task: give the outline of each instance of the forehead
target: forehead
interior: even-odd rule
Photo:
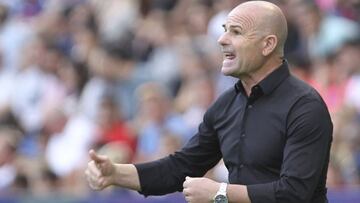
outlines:
[[[228,15],[226,21],[226,25],[228,26],[232,26],[232,25],[241,27],[244,29],[249,29],[255,27],[256,23],[256,16],[247,10],[241,9],[233,9]]]

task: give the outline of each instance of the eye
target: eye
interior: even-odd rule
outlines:
[[[242,33],[240,31],[236,29],[232,29],[231,32],[231,33],[235,35],[239,35]]]
[[[227,32],[227,29],[225,25],[222,26],[224,30],[224,32]]]

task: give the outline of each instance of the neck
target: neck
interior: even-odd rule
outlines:
[[[240,78],[246,93],[249,96],[251,92],[251,88],[257,84],[272,72],[279,67],[282,63],[282,59],[280,58],[273,58],[266,61],[265,62],[262,66],[255,71],[242,76]]]

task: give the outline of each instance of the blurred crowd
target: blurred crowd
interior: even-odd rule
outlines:
[[[195,133],[205,111],[224,90],[233,86],[237,80],[220,74],[222,56],[216,39],[224,32],[222,26],[229,10],[243,1],[239,0],[14,0],[0,0],[0,194],[45,196],[59,193],[71,196],[86,196],[89,192],[83,173],[88,160],[88,150],[92,148],[120,163],[135,163],[153,160],[173,152],[181,147]],[[289,34],[286,45],[286,57],[293,73],[316,88],[323,97],[331,113],[334,126],[334,135],[327,183],[329,188],[360,187],[360,0],[273,0],[283,10],[288,20]],[[208,175],[218,180],[226,180],[227,172],[220,162]]]

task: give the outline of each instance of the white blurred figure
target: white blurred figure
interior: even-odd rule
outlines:
[[[342,67],[352,74],[351,75],[347,86],[347,87],[345,91],[345,103],[350,106],[355,108],[359,115],[360,113],[360,65],[359,67],[360,61],[360,37],[356,40],[350,41],[341,48],[338,54],[338,58],[337,62],[340,67]]]
[[[16,129],[6,128],[2,127],[1,129],[0,127],[0,191],[4,190],[9,188],[16,178],[17,172],[16,163],[15,165],[16,153],[17,145],[21,137],[21,133],[17,130]]]
[[[43,118],[42,117],[42,103],[41,103],[44,93],[46,87],[48,87],[50,80],[47,79],[47,75],[39,66],[41,58],[45,52],[44,44],[39,40],[33,40],[26,45],[24,49],[26,54],[23,55],[23,63],[24,63],[14,79],[14,84],[12,93],[11,98],[11,108],[14,114],[19,120],[21,125],[25,130],[27,132],[33,132],[39,130],[41,127]]]
[[[62,177],[66,177],[76,170],[79,169],[86,163],[88,150],[96,138],[96,130],[95,125],[86,118],[80,115],[72,117],[64,122],[63,127],[59,132],[55,132],[51,135],[46,148],[45,154],[47,162],[51,170],[55,172],[58,176]],[[55,120],[52,122],[59,122],[59,120]]]
[[[0,3],[0,45],[3,52],[3,62],[4,70],[12,72],[18,72],[20,65],[20,59],[23,53],[22,50],[24,44],[34,36],[34,30],[30,23],[16,16],[11,16],[11,8],[1,2]],[[14,0],[10,2],[15,2]]]

